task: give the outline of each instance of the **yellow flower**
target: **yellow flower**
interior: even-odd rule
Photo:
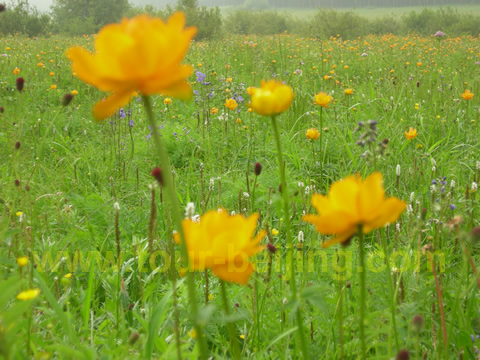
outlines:
[[[39,289],[32,289],[24,291],[23,291],[18,294],[17,297],[18,300],[30,300],[35,298],[39,295],[40,291]]]
[[[226,82],[231,82],[234,80],[231,78],[226,78]]]
[[[319,92],[319,93],[315,95],[315,101],[314,99],[315,104],[316,104],[322,107],[329,108],[328,105],[333,99],[333,97],[329,95],[328,95],[324,92]]]
[[[275,228],[273,228],[271,232],[273,236],[277,236],[279,233],[279,231]]]
[[[231,110],[235,110],[235,109],[238,105],[235,99],[231,98],[225,101],[224,106]]]
[[[214,274],[222,280],[246,285],[254,269],[253,265],[247,259],[263,249],[259,244],[266,234],[264,230],[259,231],[257,235],[253,236],[256,228],[259,215],[254,214],[246,218],[242,215],[230,216],[225,210],[212,210],[203,215],[198,223],[188,219],[183,220],[182,224],[189,256],[191,269],[202,271],[210,268]],[[180,239],[178,232],[175,236],[175,240],[179,243]]]
[[[20,73],[20,70],[17,66],[13,71],[14,74],[17,75]]]
[[[71,94],[75,96],[76,95],[78,95],[78,91],[77,90],[73,90],[72,89]]]
[[[212,107],[210,111],[210,114],[217,114],[219,110],[217,109],[219,108],[213,107]]]
[[[49,74],[50,76],[54,76],[55,75],[54,72],[50,72]]]
[[[171,98],[165,98],[163,102],[165,105],[168,105],[172,103],[172,102]]]
[[[239,337],[243,340],[245,339],[245,335],[243,334],[242,333]]]
[[[109,97],[97,103],[93,111],[96,119],[101,120],[114,114],[116,110],[128,103],[135,90],[143,95],[160,94],[189,100],[192,96],[191,87],[186,81],[193,71],[191,66],[180,65],[182,60],[187,52],[190,42],[196,32],[196,27],[185,28],[185,15],[180,12],[176,12],[165,22],[161,19],[143,15],[137,16],[131,19],[125,19],[119,24],[111,24],[102,28],[95,39],[95,53],[92,54],[82,47],[73,47],[68,50],[67,55],[72,62],[72,68],[80,79],[104,91],[111,93]]]
[[[410,127],[408,132],[405,131],[404,133],[408,141],[409,140],[416,138],[418,134],[416,129],[415,129],[412,127]]]
[[[420,106],[420,104],[418,103],[416,103],[414,108],[416,109],[414,110],[419,110]]]
[[[25,267],[28,263],[28,258],[26,256],[22,256],[22,257],[17,258],[17,263],[19,267]]]
[[[389,223],[395,222],[406,208],[406,203],[394,197],[385,199],[385,192],[382,184],[383,180],[381,173],[376,172],[364,180],[353,175],[334,183],[331,187],[328,196],[317,194],[312,195],[312,203],[319,215],[308,214],[302,217],[304,221],[314,224],[318,232],[322,234],[334,234],[334,238],[326,242],[321,246],[326,247],[347,241],[361,229],[366,234]]]
[[[214,295],[210,293],[208,296],[208,300],[211,301],[214,299]]]
[[[239,118],[236,119],[236,124],[241,124],[242,122],[243,121]]]
[[[50,89],[54,90],[57,89],[57,86],[52,84],[50,87]]]
[[[64,279],[65,278],[69,279],[72,278],[72,273],[68,273],[64,275]]]
[[[475,93],[471,93],[470,90],[466,89],[468,90],[463,91],[465,92],[461,94],[461,95],[464,100],[471,100],[473,98],[474,94]]]
[[[306,138],[309,140],[315,140],[319,139],[320,135],[320,133],[317,129],[311,128],[307,130],[306,134]]]
[[[19,211],[17,213],[16,211],[16,216],[19,217],[23,215],[23,212]]]
[[[196,339],[197,338],[197,334],[196,329],[193,328],[193,329],[187,332],[187,333],[192,339]]]
[[[418,67],[422,66],[422,62],[417,62],[417,64],[416,64]]]
[[[349,88],[344,90],[345,95],[351,95],[353,94],[353,90]]]
[[[43,67],[44,65],[44,64],[40,62],[36,65],[39,67]]]
[[[292,103],[294,95],[291,87],[275,80],[266,81],[262,80],[260,88],[249,88],[248,92],[251,97],[251,107],[257,114],[266,116],[277,115],[287,110]]]

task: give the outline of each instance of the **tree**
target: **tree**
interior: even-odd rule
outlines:
[[[74,35],[88,34],[96,32],[106,24],[118,22],[124,15],[129,8],[128,0],[55,0],[52,8],[52,12],[58,31]]]

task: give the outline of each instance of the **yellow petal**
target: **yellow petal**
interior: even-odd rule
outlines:
[[[358,219],[359,217],[357,206],[357,196],[359,189],[359,184],[357,179],[353,176],[348,176],[348,177],[333,184],[330,189],[328,197],[332,204],[334,208],[342,211],[351,215],[354,219]]]
[[[100,101],[95,105],[93,110],[94,116],[97,120],[103,120],[108,117],[113,115],[117,110],[128,103],[131,97],[133,90],[131,89],[127,89],[113,94],[107,98]]]
[[[381,173],[377,172],[372,174],[360,184],[359,188],[358,199],[358,204],[359,217],[362,222],[367,222],[377,217],[385,198],[385,193],[382,182],[383,178]]]
[[[243,285],[247,284],[250,277],[254,270],[254,268],[252,264],[248,262],[248,263],[234,265],[233,263],[223,265],[213,266],[212,270],[215,276],[216,276],[222,280],[239,284]]]
[[[341,211],[336,211],[323,215],[312,215],[308,214],[303,216],[303,220],[307,222],[311,223],[315,225],[318,232],[324,234],[339,234],[345,232],[353,226],[357,226],[355,219],[349,214],[345,212]]]
[[[355,226],[343,233],[339,234],[334,238],[323,243],[321,247],[325,248],[329,247],[335,244],[341,243],[346,241],[351,237],[357,232],[357,227]]]
[[[312,197],[311,202],[314,207],[318,213],[319,214],[329,213],[329,212],[333,211],[332,204],[326,196],[319,194],[313,194]]]
[[[381,206],[379,210],[379,214],[377,218],[371,221],[364,224],[363,229],[363,233],[368,233],[374,229],[384,226],[389,223],[395,222],[406,208],[406,203],[403,201],[393,197],[392,197],[385,200]]]

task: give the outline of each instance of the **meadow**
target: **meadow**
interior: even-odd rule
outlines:
[[[480,174],[478,86],[480,45],[478,37],[371,36],[345,41],[341,37],[311,38],[283,34],[272,36],[227,36],[220,40],[192,42],[183,62],[194,66],[189,81],[194,95],[190,102],[170,96],[134,94],[130,102],[103,121],[95,121],[91,108],[106,94],[78,79],[65,52],[74,45],[94,50],[94,36],[33,38],[6,36],[0,40],[0,220],[0,354],[3,359],[96,359],[174,358],[323,359],[476,359],[480,335],[478,257],[479,243],[477,184]],[[256,268],[244,285],[219,280],[218,273],[208,269],[191,272],[185,269],[185,249],[175,241],[175,201],[188,217],[201,222],[216,213],[238,219],[258,213],[248,224],[224,223],[233,227],[232,239],[253,224],[264,248],[249,258]],[[323,248],[332,236],[319,233],[303,216],[318,213],[311,199],[317,194],[328,194],[341,179],[365,178],[381,172],[386,196],[404,200],[405,212],[365,233],[352,234],[341,244]],[[277,80],[291,87],[295,98],[272,119],[257,114],[250,102],[262,80]],[[172,171],[157,172],[166,159],[158,149],[158,138],[164,143]],[[349,190],[336,194],[339,204],[350,203]],[[350,213],[329,220],[340,226]],[[279,161],[275,128],[283,150]],[[150,126],[149,108],[157,124]],[[323,91],[328,100],[316,98]],[[283,163],[285,184],[281,185]]]

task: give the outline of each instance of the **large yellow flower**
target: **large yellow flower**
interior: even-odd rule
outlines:
[[[382,182],[382,174],[377,171],[364,180],[355,176],[350,176],[333,184],[330,189],[328,196],[317,194],[312,195],[312,203],[319,215],[308,214],[303,217],[304,221],[314,224],[318,233],[335,235],[334,238],[324,243],[322,247],[326,247],[349,240],[358,230],[360,225],[364,234],[368,233],[389,223],[395,222],[406,208],[405,202],[393,197],[385,199],[385,193]]]
[[[461,95],[464,100],[470,100],[474,97],[474,93],[473,93],[469,90],[468,89],[464,91],[465,92],[461,94]]]
[[[266,234],[263,229],[253,238],[259,215],[255,213],[247,218],[241,215],[230,216],[225,210],[213,211],[208,212],[201,217],[199,223],[188,219],[183,220],[182,225],[185,236],[190,262],[192,269],[202,271],[210,268],[216,276],[225,281],[246,285],[254,269],[253,265],[249,262],[248,258],[254,255],[263,248],[259,244]],[[179,243],[179,235],[174,238]]]
[[[116,110],[128,103],[133,93],[137,91],[143,95],[160,94],[189,100],[191,96],[191,88],[186,79],[193,71],[192,66],[180,64],[188,49],[191,40],[197,31],[194,27],[185,28],[185,17],[183,13],[177,12],[170,17],[166,23],[160,19],[142,15],[129,19],[125,19],[119,24],[111,24],[104,27],[98,34],[95,40],[95,54],[90,53],[84,47],[73,47],[68,50],[67,55],[72,62],[72,68],[79,78],[103,91],[112,93],[109,97],[96,104],[94,108],[94,115],[99,121],[114,114]]]
[[[258,114],[266,116],[276,115],[287,110],[292,103],[294,95],[291,87],[275,80],[271,80],[267,82],[262,80],[260,88],[248,88],[247,92],[251,97],[251,107]]]

